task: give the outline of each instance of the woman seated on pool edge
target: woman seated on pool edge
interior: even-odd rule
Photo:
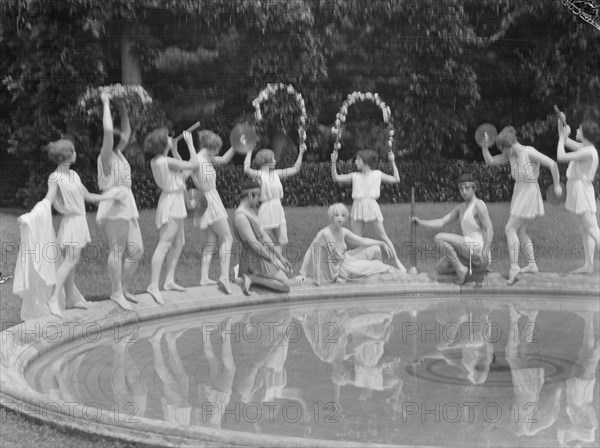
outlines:
[[[341,282],[362,279],[372,275],[386,273],[402,273],[398,269],[382,262],[382,255],[381,250],[383,249],[389,258],[393,253],[385,242],[359,236],[343,226],[349,215],[348,209],[344,204],[336,203],[329,207],[328,212],[330,224],[319,232],[311,244],[304,258],[300,273],[296,279],[298,283],[304,281],[307,276],[311,277],[315,285],[319,286],[323,282]],[[347,244],[356,248],[347,251]]]
[[[250,286],[255,283],[277,291],[286,292],[290,291],[290,281],[285,272],[291,272],[292,268],[279,249],[261,227],[258,221],[256,210],[260,201],[261,187],[256,181],[249,179],[242,182],[240,196],[240,204],[234,213],[233,230],[235,237],[241,242],[242,246],[239,264],[238,276],[243,278],[242,291],[247,295],[251,295]]]

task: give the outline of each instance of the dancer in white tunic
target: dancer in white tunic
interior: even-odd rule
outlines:
[[[581,273],[590,274],[594,272],[594,253],[596,247],[600,248],[600,232],[596,215],[597,208],[594,188],[592,183],[598,168],[598,153],[597,146],[600,142],[600,128],[597,123],[587,120],[582,122],[576,133],[576,141],[569,138],[571,129],[566,123],[566,118],[563,113],[558,121],[559,139],[557,151],[557,161],[562,162],[569,162],[567,173],[567,193],[565,207],[577,216],[577,221],[584,247],[584,266],[571,272],[577,274]],[[566,154],[565,146],[572,152]]]
[[[507,282],[510,286],[516,281],[518,273],[537,273],[539,270],[535,261],[533,245],[526,229],[527,222],[535,217],[544,215],[544,209],[538,182],[540,164],[550,169],[552,174],[555,194],[560,197],[562,193],[558,168],[556,162],[539,152],[534,147],[521,145],[516,139],[516,130],[511,126],[507,126],[497,135],[496,144],[501,154],[493,156],[489,152],[487,135],[482,147],[484,158],[487,164],[510,164],[512,176],[515,182],[510,209],[510,216],[505,228],[511,265]],[[518,261],[519,249],[524,253],[526,266],[520,269]]]
[[[490,262],[490,248],[493,238],[493,229],[487,208],[484,202],[476,197],[475,191],[476,185],[474,178],[469,174],[463,174],[457,179],[458,187],[465,202],[456,206],[452,211],[441,219],[425,220],[413,216],[413,221],[422,226],[430,228],[440,228],[458,219],[460,223],[463,236],[447,233],[438,233],[435,237],[435,241],[439,246],[442,256],[441,261],[437,264],[436,268],[439,273],[456,272],[457,278],[456,283],[461,284],[465,282],[472,263],[484,267]],[[460,258],[465,259],[469,265],[469,269],[461,262]]]
[[[296,175],[300,171],[303,155],[306,151],[306,145],[300,145],[298,157],[295,164],[291,167],[284,169],[275,169],[276,161],[273,151],[269,149],[262,149],[258,151],[255,158],[255,164],[261,168],[259,170],[251,169],[251,161],[252,151],[247,152],[244,164],[244,172],[253,179],[257,179],[261,187],[261,195],[260,199],[261,203],[258,213],[259,222],[262,228],[270,233],[271,239],[283,247],[288,243],[287,230],[287,226],[283,208],[281,202],[283,195],[283,188],[280,180]]]
[[[186,289],[176,283],[174,277],[176,266],[185,242],[183,220],[187,215],[185,204],[185,195],[186,191],[184,170],[195,170],[198,166],[197,158],[193,156],[195,152],[191,134],[185,131],[183,135],[192,156],[191,161],[183,161],[178,157],[174,158],[168,157],[169,150],[176,154],[178,153],[166,128],[161,128],[151,132],[144,140],[144,150],[154,156],[151,162],[152,173],[157,184],[162,190],[157,207],[155,222],[160,231],[160,239],[152,258],[151,269],[151,282],[147,290],[160,305],[165,303],[159,289],[159,281],[161,269],[166,256],[167,272],[164,284],[164,290],[184,291]]]
[[[351,183],[353,188],[352,195],[354,201],[351,212],[351,229],[354,234],[362,237],[365,224],[372,223],[376,239],[384,241],[390,249],[392,258],[396,267],[402,272],[406,272],[396,253],[395,249],[383,226],[383,218],[377,200],[380,195],[380,183],[399,183],[400,179],[397,167],[396,167],[394,154],[390,151],[388,158],[392,165],[393,177],[378,170],[373,169],[378,159],[378,154],[371,150],[361,150],[357,152],[355,162],[358,172],[338,175],[336,165],[338,157],[337,151],[333,151],[331,156],[332,166],[332,177],[335,182],[344,183]]]

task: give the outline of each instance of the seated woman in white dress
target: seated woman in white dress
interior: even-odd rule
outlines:
[[[390,273],[402,273],[399,269],[383,263],[381,250],[383,250],[389,258],[393,253],[389,246],[383,241],[366,238],[357,235],[343,226],[349,215],[348,210],[344,204],[338,203],[329,207],[328,212],[330,224],[319,232],[306,253],[304,259],[297,282],[305,281],[306,276],[311,277],[315,285],[319,286],[323,282],[327,283],[361,279],[375,274]],[[356,248],[347,251],[347,244]]]

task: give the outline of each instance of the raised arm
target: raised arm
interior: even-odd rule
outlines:
[[[528,147],[528,154],[531,161],[536,162],[542,165],[551,170],[554,186],[556,187],[560,185],[560,176],[557,163],[553,160],[547,156],[541,153],[532,147]]]
[[[120,114],[121,118],[121,135],[119,143],[117,147],[117,151],[122,151],[127,145],[129,141],[131,134],[131,130],[130,121],[128,115],[128,111],[124,101],[119,101]]]
[[[451,210],[448,214],[441,218],[429,220],[423,220],[417,217],[413,217],[412,221],[416,222],[417,224],[427,228],[438,229],[443,227],[447,225],[460,216],[459,211],[460,204]]]
[[[110,102],[110,94],[107,92],[101,92],[101,98],[103,105],[103,139],[100,157],[101,157],[102,167],[105,175],[109,175],[113,149],[114,144],[113,123],[111,114],[109,100]]]
[[[571,130],[569,126],[566,124],[559,134],[559,139],[557,147],[557,160],[561,162],[582,161],[591,157],[593,157],[589,151],[578,151],[583,145],[578,142],[574,142],[582,145],[576,148],[574,152],[568,153],[565,152],[565,146],[567,143],[568,136]]]
[[[492,165],[505,164],[509,162],[508,158],[505,154],[501,154],[494,156],[492,156],[489,150],[489,146],[487,132],[485,135],[485,139],[482,145],[482,151],[484,159],[486,163]]]
[[[306,145],[302,144],[299,149],[299,152],[297,160],[293,166],[285,169],[277,170],[280,178],[283,179],[296,175],[300,170],[302,163],[303,155],[306,151]]]
[[[229,163],[233,157],[235,153],[233,147],[230,147],[228,151],[222,156],[216,156],[212,159],[212,163],[220,165]]]
[[[580,148],[584,146],[581,142],[577,142],[577,141],[569,138],[570,133],[572,129],[567,125],[567,121],[565,113],[561,111],[559,117],[557,121],[557,126],[559,137],[560,139],[561,134],[565,131],[564,138],[564,146],[571,151],[575,151]],[[565,130],[568,129],[568,131]]]
[[[332,178],[334,182],[343,183],[351,183],[353,174],[352,173],[346,174],[341,175],[337,173],[336,163],[338,159],[338,155],[337,151],[333,151],[331,155],[332,166],[331,169]]]
[[[395,163],[395,158],[394,153],[390,151],[388,154],[388,159],[391,163],[393,172],[393,176],[383,173],[381,175],[381,182],[391,184],[398,183],[400,182],[400,178],[399,173],[397,167]]]
[[[251,165],[252,151],[248,151],[246,154],[244,161],[244,173],[250,177],[255,179],[260,178],[260,171],[251,168]]]

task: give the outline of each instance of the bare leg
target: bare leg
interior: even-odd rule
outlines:
[[[128,234],[125,251],[123,257],[122,285],[123,293],[126,299],[134,303],[138,302],[134,295],[131,293],[130,284],[141,260],[144,253],[144,249],[141,232],[137,219],[132,219],[128,221]]]
[[[539,270],[535,260],[533,244],[527,232],[526,227],[526,222],[523,222],[519,228],[517,232],[520,244],[520,248],[524,256],[524,260],[528,264],[521,269],[520,268],[520,273],[535,273],[539,272]]]
[[[397,268],[404,273],[407,273],[405,268],[400,261],[397,255],[393,244],[387,235],[383,226],[383,221],[375,221],[373,222],[375,233],[375,239],[383,241],[387,244],[391,251],[393,256],[393,261]]]
[[[505,231],[507,239],[510,262],[510,266],[509,275],[507,283],[512,286],[516,280],[517,275],[520,271],[518,262],[519,252],[519,241],[517,231],[521,226],[523,222],[522,219],[511,214],[505,228]]]
[[[457,276],[456,283],[461,284],[465,283],[468,272],[468,268],[461,263],[458,257],[458,254],[468,259],[470,255],[470,248],[468,244],[466,244],[464,237],[460,235],[448,233],[440,233],[435,235],[435,242],[440,248],[441,254],[443,259],[454,268]]]
[[[282,292],[290,292],[290,282],[288,278],[284,273],[280,271],[275,276],[271,277],[266,277],[261,275],[255,274],[249,275],[252,284],[257,284],[262,285],[270,289]]]
[[[273,241],[278,243],[282,248],[286,245],[288,244],[287,228],[287,224],[286,223],[282,223],[279,227],[280,228],[276,228],[272,229],[274,234],[275,238]]]
[[[66,308],[73,308],[88,309],[88,303],[76,287],[74,283],[75,269],[73,269],[70,273],[64,286],[65,290],[66,300]]]
[[[229,283],[229,271],[230,267],[231,251],[233,240],[228,222],[226,219],[222,219],[210,226],[217,236],[220,243],[220,275],[218,282],[222,289],[228,294],[232,294]]]
[[[176,266],[185,243],[184,230],[183,221],[180,221],[180,225],[171,247],[167,254],[166,262],[167,272],[164,284],[164,290],[168,290],[185,291],[185,288],[177,284],[174,278]]]
[[[126,310],[131,310],[131,306],[127,304],[123,293],[122,280],[123,260],[126,247],[129,230],[129,223],[125,220],[107,220],[105,226],[106,233],[109,245],[109,253],[107,261],[108,272],[111,282],[111,291],[110,298]]]
[[[364,223],[363,221],[359,221],[351,220],[351,231],[357,235],[362,236],[363,236],[364,227]]]
[[[577,274],[581,273],[590,274],[594,272],[594,262],[595,248],[600,246],[600,231],[596,219],[596,215],[593,213],[585,213],[578,216],[578,224],[584,248],[584,253],[585,257],[584,266],[571,272],[570,273]]]
[[[156,302],[160,304],[164,304],[164,300],[159,289],[159,279],[163,264],[167,253],[170,249],[175,238],[179,228],[182,224],[182,220],[176,219],[171,219],[168,223],[162,226],[160,230],[160,239],[152,258],[151,267],[151,282],[147,289],[148,293],[152,295]]]
[[[82,248],[74,247],[76,246],[67,245],[63,250],[63,260],[56,272],[56,283],[52,295],[48,301],[48,306],[52,314],[62,318],[63,317],[58,304],[58,298],[61,291],[65,286],[69,278],[74,271],[76,265],[79,260]]]
[[[207,237],[202,252],[201,267],[200,286],[216,284],[216,281],[211,280],[209,277],[209,270],[213,255],[217,249],[217,234],[213,230],[210,225],[206,230]]]

